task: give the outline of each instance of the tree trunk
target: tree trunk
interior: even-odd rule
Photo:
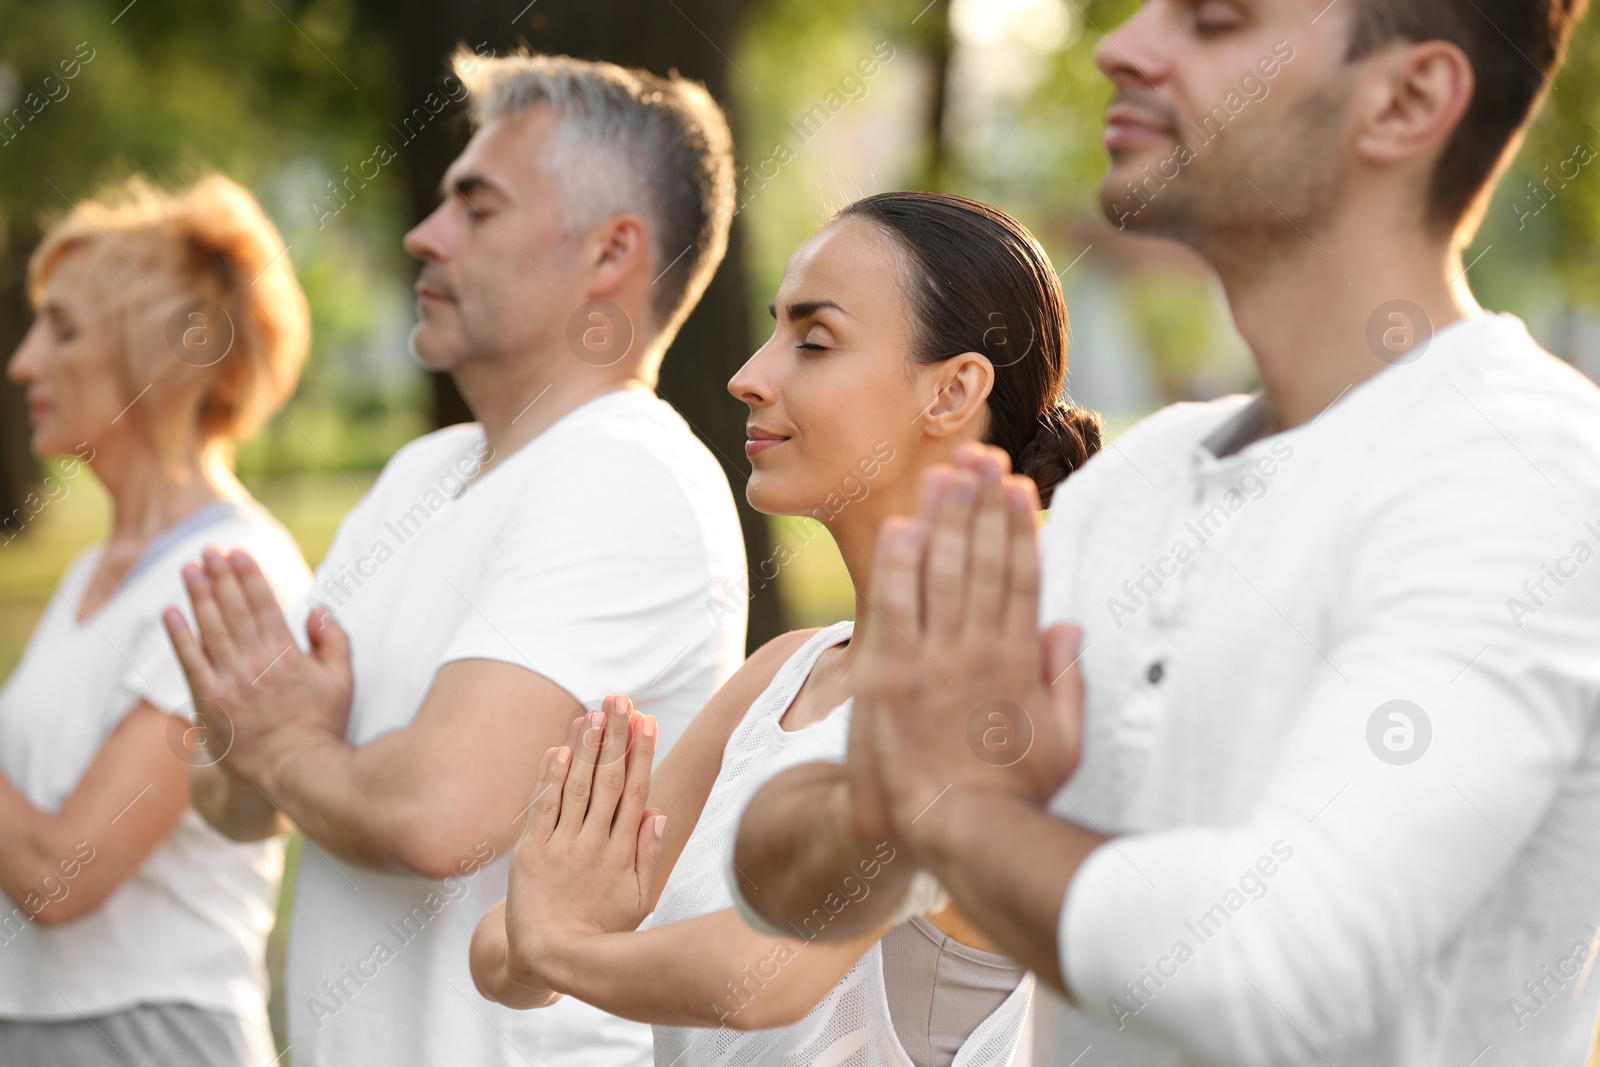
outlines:
[[[473,49],[485,44],[499,54],[526,43],[531,49],[642,67],[664,74],[670,69],[702,82],[730,113],[730,82],[737,75],[728,56],[733,50],[741,0],[459,0],[405,0],[401,3],[373,4],[368,20],[375,29],[393,34],[397,72],[408,109],[441,86],[446,54],[459,42]],[[772,551],[765,518],[744,502],[743,411],[724,386],[753,349],[740,221],[735,218],[725,261],[664,359],[658,392],[680,412],[722,462],[738,504],[750,561],[766,560]],[[420,219],[436,205],[438,182],[467,139],[462,121],[432,124],[402,151],[414,216]],[[775,586],[751,600],[748,648],[752,649],[786,629]],[[471,418],[447,376],[432,377],[438,426]]]

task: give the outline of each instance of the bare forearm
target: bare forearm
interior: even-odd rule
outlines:
[[[525,989],[545,985],[613,1014],[654,1025],[748,1030],[788,1025],[804,1017],[838,981],[870,943],[819,945],[762,936],[747,928],[734,912],[729,910],[646,930],[596,934],[557,933],[543,939],[534,956],[512,955],[511,967]]]
[[[7,781],[0,777],[0,890],[13,902],[33,914],[45,907],[54,897],[51,887],[60,882],[65,870],[93,857],[94,851],[79,830],[62,819],[37,809]]]
[[[418,784],[417,778],[397,768],[388,776],[372,774],[373,757],[330,734],[306,734],[272,761],[258,785],[278,810],[324,851],[354,865],[380,870],[413,867],[414,837],[407,834],[407,819]]]
[[[883,926],[893,913],[916,869],[908,854],[882,842],[864,846],[857,838],[850,822],[845,767],[829,763],[812,763],[790,769],[763,786],[746,810],[736,838],[734,860],[746,901],[769,922],[825,940],[853,939]],[[829,901],[848,900],[850,907],[832,908]]]
[[[1069,996],[1059,963],[1057,928],[1062,906],[1073,876],[1092,851],[1108,839],[1016,799],[997,793],[958,794],[952,791],[927,813],[911,846],[920,861],[937,876],[960,909],[1004,951],[1034,971],[1046,983]]]
[[[326,732],[308,733],[283,747],[258,784],[269,800],[309,839],[330,854],[355,865],[386,871],[405,869],[434,879],[466,873],[490,861],[515,833],[515,821],[497,819],[485,807],[460,794],[467,777],[420,750],[407,731],[397,731],[358,748]]]

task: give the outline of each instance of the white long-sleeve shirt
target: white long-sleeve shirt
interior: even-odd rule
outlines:
[[[1085,625],[1086,745],[1082,766],[1052,810],[1115,837],[1092,854],[1070,884],[1058,925],[1060,963],[1080,1006],[1045,997],[1035,1037],[1042,1063],[1083,1067],[1293,1064],[1388,1067],[1581,1067],[1593,1034],[1600,981],[1590,974],[1600,917],[1600,390],[1535,345],[1518,319],[1502,315],[1466,320],[1440,332],[1417,362],[1390,367],[1351,390],[1313,422],[1226,453],[1262,409],[1247,396],[1166,409],[1134,428],[1060,488],[1045,533],[1042,621]]]

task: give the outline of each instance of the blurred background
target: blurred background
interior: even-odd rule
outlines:
[[[401,250],[400,235],[434,206],[438,179],[468,137],[462,109],[444,93],[445,57],[459,43],[481,51],[528,47],[678,72],[703,81],[731,114],[739,145],[739,203],[727,261],[667,359],[661,389],[722,458],[742,506],[744,408],[725,392],[725,382],[766,335],[766,310],[789,253],[834,209],[869,192],[921,186],[993,201],[1032,227],[1061,271],[1074,331],[1069,388],[1076,402],[1102,410],[1114,433],[1162,404],[1254,388],[1253,371],[1211,275],[1176,245],[1121,235],[1098,216],[1095,192],[1104,165],[1098,137],[1110,91],[1090,59],[1096,43],[1137,5],[1137,0],[646,0],[56,0],[48,4],[0,0],[0,357],[9,357],[29,323],[24,266],[44,224],[108,181],[137,172],[172,181],[216,167],[253,189],[281,229],[313,310],[314,350],[296,397],[238,457],[249,489],[291,529],[314,567],[341,520],[398,445],[432,428],[469,417],[448,382],[420,373],[406,353],[415,266]],[[1600,60],[1595,19],[1590,19],[1466,261],[1484,306],[1519,313],[1546,347],[1600,379],[1600,125],[1590,93]],[[106,503],[91,475],[78,472],[52,500],[37,492],[45,468],[30,458],[20,391],[0,384],[0,679],[8,674],[69,559],[106,533]],[[751,648],[784,629],[848,618],[854,601],[831,542],[807,519],[768,519],[743,510],[751,568]],[[44,81],[76,58],[78,75]]]

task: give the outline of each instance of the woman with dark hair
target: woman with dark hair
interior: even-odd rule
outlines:
[[[735,913],[723,874],[747,791],[782,767],[845,752],[856,649],[846,622],[782,635],[759,649],[705,707],[651,779],[654,725],[621,696],[574,724],[570,746],[550,750],[511,869],[507,898],[485,915],[473,942],[472,972],[483,994],[513,1007],[542,1007],[564,994],[655,1026],[657,1064],[973,1065],[1013,1063],[1024,1057],[1032,980],[952,908],[921,914],[855,941],[814,940],[839,911],[864,897],[895,851],[887,843],[788,939],[759,934]],[[728,384],[748,408],[749,502],[763,513],[815,516],[835,539],[856,589],[856,617],[863,614],[879,528],[886,517],[916,513],[923,471],[971,441],[1000,446],[1039,487],[1041,499],[1100,447],[1099,417],[1062,399],[1069,331],[1060,286],[1046,255],[1025,228],[1000,210],[963,198],[917,191],[872,196],[842,210],[792,255],[774,305],[775,333]]]

